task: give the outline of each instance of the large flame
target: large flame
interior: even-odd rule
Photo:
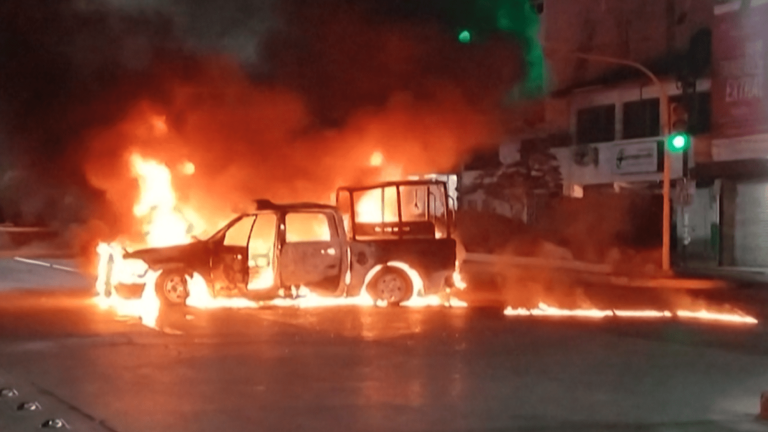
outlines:
[[[139,196],[132,210],[143,231],[143,241],[138,242],[121,239],[112,243],[100,243],[97,248],[99,259],[96,287],[98,292],[97,303],[101,308],[112,308],[120,316],[135,317],[148,327],[157,327],[160,303],[154,288],[158,273],[150,270],[142,261],[123,259],[126,248],[161,247],[188,243],[193,239],[193,235],[209,228],[193,209],[179,202],[174,188],[172,172],[165,163],[146,158],[139,154],[134,154],[129,158],[132,174],[139,187]],[[225,308],[256,308],[264,305],[308,308],[349,305],[372,306],[374,302],[363,288],[361,296],[353,298],[337,298],[320,296],[303,287],[285,298],[264,302],[257,302],[240,298],[213,298],[202,275],[195,274],[187,278],[190,294],[186,305],[200,309]],[[361,221],[374,222],[397,220],[397,198],[393,188],[382,203],[381,192],[373,191],[364,196],[358,208],[358,216]],[[463,307],[467,305],[452,296],[425,296],[421,278],[417,272],[403,263],[393,262],[388,264],[404,269],[411,279],[414,287],[414,296],[402,305],[411,307],[442,306]],[[118,284],[144,284],[144,289],[139,299],[123,299],[114,290]],[[249,283],[249,288],[262,288],[272,286],[272,273],[265,273]],[[321,226],[309,224],[304,229],[294,230],[292,235],[316,238]],[[189,160],[179,165],[178,170],[185,175],[195,175],[195,165]],[[153,118],[151,123],[157,134],[166,133],[164,118]],[[379,166],[384,162],[383,155],[376,151],[369,160],[372,166]],[[464,287],[457,273],[454,277],[457,287]],[[373,269],[366,278],[367,283],[378,269]]]
[[[363,193],[355,204],[355,218],[358,223],[375,223],[394,222],[398,221],[397,190],[393,188],[375,189]],[[383,166],[385,161],[383,153],[377,150],[371,154],[369,162],[370,166],[379,170],[379,181],[391,181],[400,178],[402,174],[401,170],[387,166]]]
[[[355,217],[357,222],[364,223],[373,223],[396,222],[398,218],[397,197],[395,188],[385,188],[383,195],[381,190],[377,189],[366,192],[361,196],[355,207]]]
[[[196,218],[191,210],[179,208],[172,182],[171,172],[167,166],[156,161],[146,159],[135,153],[131,158],[131,165],[134,176],[138,181],[141,192],[133,210],[135,216],[144,222],[144,231],[146,239],[146,245],[150,247],[158,247],[182,244],[190,241],[194,227],[191,221]],[[185,168],[194,172],[194,165],[189,164]]]
[[[129,158],[132,173],[139,186],[139,196],[133,208],[133,213],[142,227],[144,238],[141,242],[130,242],[124,239],[111,243],[100,243],[97,248],[99,256],[98,272],[96,286],[98,294],[97,303],[104,308],[112,308],[119,316],[138,317],[144,325],[155,328],[160,306],[160,302],[154,289],[157,272],[149,270],[143,262],[136,260],[125,260],[123,256],[127,245],[133,248],[150,247],[161,247],[182,244],[191,241],[196,229],[201,229],[204,225],[191,208],[180,206],[173,187],[171,171],[165,164],[134,154]],[[139,299],[123,299],[115,291],[115,287],[120,284],[131,285],[145,285]],[[186,175],[193,175],[195,166],[190,162],[186,162],[180,167]],[[152,125],[161,133],[165,133],[164,122],[154,118]],[[189,281],[191,287],[195,286]]]
[[[119,316],[138,317],[145,326],[156,327],[161,305],[154,288],[158,273],[150,270],[142,261],[123,259],[126,248],[170,246],[190,242],[193,234],[209,228],[190,207],[180,204],[174,189],[171,171],[166,164],[134,154],[130,158],[132,172],[139,186],[139,196],[133,208],[134,214],[143,229],[144,239],[139,242],[121,239],[112,243],[101,243],[98,247],[99,260],[96,287],[99,295],[96,300],[100,307],[114,309]],[[701,321],[740,324],[756,324],[757,320],[739,311],[702,308],[682,308],[674,310],[637,310],[601,309],[590,306],[576,309],[558,308],[543,302],[534,308],[508,308],[503,312],[508,316],[565,317],[594,319],[615,318],[697,320]],[[309,308],[336,306],[374,306],[374,302],[363,288],[361,296],[353,298],[322,297],[303,287],[283,298],[265,302],[256,302],[239,298],[213,298],[202,275],[195,274],[187,278],[190,295],[186,305],[201,309],[222,308],[256,308],[264,305]],[[397,198],[394,189],[390,193],[374,190],[363,195],[356,207],[358,221],[371,223],[397,221]],[[465,303],[452,296],[450,291],[443,295],[424,296],[423,282],[419,274],[405,263],[391,261],[388,265],[402,268],[411,279],[414,289],[413,297],[402,304],[407,307],[445,306],[466,307]],[[114,288],[119,284],[144,284],[144,289],[139,299],[130,300],[119,297]],[[271,273],[250,282],[249,286],[272,286]],[[186,175],[195,175],[195,165],[188,161],[181,164],[178,171]],[[453,276],[454,286],[463,290],[466,286],[458,270]],[[372,166],[383,163],[383,156],[376,152],[369,161]],[[366,286],[381,265],[369,271],[365,281]],[[318,226],[307,226],[305,231],[315,237]],[[159,133],[164,133],[162,121],[153,122]]]

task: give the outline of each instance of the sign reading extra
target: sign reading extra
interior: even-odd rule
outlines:
[[[716,139],[740,137],[768,133],[768,79],[765,75],[768,71],[766,67],[768,50],[768,0],[751,0],[751,6],[743,6],[741,0],[732,2],[720,5],[715,8],[715,20],[713,28],[713,82],[712,86],[713,122],[713,134]]]

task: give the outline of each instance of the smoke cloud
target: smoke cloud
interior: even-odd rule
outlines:
[[[431,14],[426,0],[416,13],[408,3],[392,2],[384,9],[381,2],[344,0],[264,2],[229,2],[214,11],[206,2],[91,0],[61,0],[51,4],[42,0],[7,0],[0,5],[0,151],[3,164],[1,208],[25,222],[66,226],[87,221],[100,227],[93,235],[106,240],[133,230],[130,210],[137,192],[127,161],[133,152],[161,160],[173,168],[189,160],[197,166],[194,176],[177,175],[180,198],[222,218],[257,197],[287,200],[328,200],[337,185],[377,180],[384,174],[367,166],[372,151],[382,152],[388,170],[401,174],[450,171],[477,146],[494,143],[503,131],[502,113],[498,108],[506,91],[522,79],[526,67],[521,45],[513,39],[493,36],[481,45],[458,45],[451,27],[439,13]]]

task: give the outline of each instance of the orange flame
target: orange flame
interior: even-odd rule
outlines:
[[[130,245],[137,247],[160,247],[188,243],[191,239],[194,228],[205,228],[196,213],[178,202],[173,186],[171,171],[165,164],[135,154],[130,157],[132,172],[139,186],[140,193],[132,211],[142,225],[145,238],[142,244]],[[99,263],[96,287],[99,295],[95,301],[103,309],[112,308],[119,316],[138,317],[145,326],[157,328],[160,303],[153,287],[158,273],[149,270],[142,261],[123,259],[125,242],[98,244]],[[224,308],[254,308],[265,305],[307,308],[350,305],[370,306],[375,304],[364,288],[360,296],[352,298],[333,298],[316,295],[305,288],[300,288],[293,299],[278,299],[268,302],[256,302],[240,298],[213,298],[202,276],[195,274],[187,279],[190,294],[186,305],[200,309]],[[411,277],[414,288],[414,296],[402,305],[412,307],[441,306],[466,307],[465,303],[451,296],[424,296],[422,280],[418,273],[404,263],[393,262],[388,264],[400,267]],[[358,210],[362,221],[382,221],[381,192],[373,191],[364,197]],[[139,299],[125,299],[119,297],[112,288],[120,284],[144,284],[144,291]],[[397,205],[396,194],[386,194],[384,220],[397,219]],[[265,273],[262,278],[249,282],[249,287],[270,287],[273,282],[271,273]],[[179,166],[179,171],[185,175],[194,175],[195,165],[188,161]],[[154,119],[152,124],[157,133],[164,133],[162,119]],[[456,287],[464,286],[459,276],[455,275]],[[314,233],[319,228],[308,225],[305,229]],[[374,268],[366,279],[366,284],[375,272]],[[372,157],[372,163],[376,162],[377,157]]]
[[[382,190],[372,190],[364,193],[355,206],[355,215],[357,222],[364,223],[374,223],[395,222],[398,220],[397,197],[396,192],[394,188],[388,188],[384,190],[382,198]]]
[[[194,228],[206,228],[194,211],[179,204],[173,186],[171,172],[166,165],[134,154],[130,159],[133,174],[139,184],[140,194],[134,208],[134,214],[142,224],[145,237],[143,244],[134,246],[165,246],[189,242]],[[160,305],[154,286],[158,273],[149,270],[142,261],[124,259],[124,246],[127,242],[108,243],[98,245],[99,260],[96,287],[99,295],[96,301],[100,307],[113,309],[121,316],[139,317],[144,325],[156,328]],[[717,312],[705,309],[697,310],[681,309],[673,311],[600,309],[590,307],[575,309],[565,309],[554,307],[542,302],[535,309],[508,307],[503,313],[508,316],[567,317],[598,319],[610,318],[661,319],[678,319],[741,324],[756,324],[758,320],[740,312]],[[201,309],[220,308],[253,308],[265,305],[311,308],[343,305],[370,306],[375,304],[363,288],[361,296],[353,298],[332,298],[319,296],[304,288],[297,290],[293,299],[279,299],[263,303],[243,299],[213,298],[202,276],[195,274],[187,280],[190,291],[187,305]],[[375,190],[363,195],[357,206],[357,218],[362,222],[379,222],[397,220],[397,198],[395,193],[381,195],[381,191]],[[425,296],[421,278],[417,272],[403,263],[391,261],[388,265],[400,267],[410,276],[414,289],[413,297],[402,305],[408,307],[444,306],[463,307],[468,305],[448,293],[444,296]],[[138,300],[121,299],[113,290],[119,284],[142,284],[146,287]],[[193,162],[184,162],[179,169],[184,175],[194,175],[195,169]],[[458,271],[453,275],[455,288],[463,290],[466,286]],[[153,124],[157,133],[164,133],[164,122],[155,119]],[[272,281],[259,279],[250,283],[271,287]],[[371,270],[365,281],[366,285],[380,266]],[[371,159],[372,166],[377,160],[375,153]]]
[[[196,167],[193,163],[189,161],[185,161],[180,165],[179,170],[185,175],[189,176],[193,175],[196,171]]]
[[[130,159],[133,173],[139,183],[140,191],[140,196],[133,210],[136,217],[144,221],[144,229],[147,246],[158,247],[182,244],[190,241],[193,226],[190,220],[196,217],[189,210],[182,211],[178,206],[175,192],[173,188],[170,170],[166,165],[151,160],[147,160],[135,153]]]
[[[610,309],[604,310],[592,308],[576,309],[563,309],[550,306],[545,303],[539,303],[538,307],[533,309],[508,307],[503,313],[508,316],[564,317],[571,317],[597,319],[612,317],[623,318],[666,318],[693,319],[705,321],[753,325],[759,323],[756,319],[738,311],[730,313],[717,313],[704,310],[696,311],[683,310],[671,311],[643,310],[620,310]]]
[[[370,166],[375,167],[381,167],[384,161],[384,157],[383,154],[379,151],[375,151],[371,156],[369,162]]]
[[[194,224],[190,221],[198,219],[194,212],[179,206],[173,186],[170,170],[167,166],[156,161],[146,159],[136,153],[130,157],[132,173],[138,182],[140,193],[133,209],[134,214],[142,223],[145,238],[143,244],[133,246],[161,247],[186,243],[191,241]],[[140,318],[143,324],[155,328],[160,306],[154,287],[158,273],[149,270],[142,261],[123,259],[124,247],[118,243],[109,244],[101,243],[97,248],[99,259],[96,287],[99,295],[96,301],[103,308],[111,308],[121,316],[131,316]],[[139,300],[125,299],[118,296],[113,288],[120,284],[137,284],[146,286]],[[158,133],[164,133],[164,123],[158,118],[154,118],[152,125]],[[107,297],[108,286],[111,291]]]

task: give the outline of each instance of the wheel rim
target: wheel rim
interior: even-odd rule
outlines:
[[[183,276],[174,275],[168,278],[164,285],[163,290],[165,295],[168,300],[174,303],[183,303],[186,298],[186,282]]]
[[[392,302],[397,302],[406,300],[405,297],[407,290],[407,283],[400,275],[389,273],[381,276],[376,283],[376,291],[380,299]]]

